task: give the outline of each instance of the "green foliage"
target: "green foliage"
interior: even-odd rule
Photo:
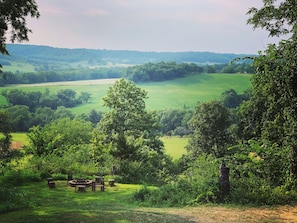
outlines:
[[[36,126],[30,129],[28,136],[30,144],[27,148],[28,152],[38,156],[45,154],[49,154],[55,151],[58,154],[63,154],[63,150],[68,150],[74,146],[86,145],[90,143],[92,131],[92,127],[91,123],[77,118],[72,120],[69,118],[63,118],[52,122],[44,127]]]
[[[251,90],[247,90],[242,94],[238,94],[235,90],[231,88],[232,89],[227,90],[222,93],[222,102],[226,108],[234,108],[238,107],[241,103],[250,99],[251,95]]]
[[[189,126],[193,133],[189,141],[189,146],[188,144],[187,149],[193,159],[203,153],[212,154],[217,157],[221,157],[225,155],[227,151],[227,147],[233,144],[233,138],[229,128],[231,124],[231,115],[228,109],[223,106],[222,103],[216,101],[212,101],[206,103],[198,104],[195,110],[192,118],[189,123]]]
[[[13,211],[20,210],[27,208],[31,205],[30,204],[29,200],[30,200],[29,196],[25,192],[21,191],[16,187],[10,187],[12,186],[7,187],[6,185],[1,185],[0,188],[0,201],[1,199],[0,208],[0,213],[5,213]]]
[[[297,147],[296,149],[297,121],[296,111],[297,93],[296,89],[297,79],[296,65],[297,45],[296,18],[295,1],[282,1],[275,6],[275,1],[263,1],[264,5],[260,10],[253,8],[248,12],[253,15],[249,21],[255,28],[260,27],[268,30],[271,36],[277,36],[285,34],[293,34],[286,40],[280,41],[278,45],[269,45],[265,52],[260,52],[258,57],[255,58],[254,65],[256,69],[256,74],[253,78],[252,82],[253,86],[251,100],[243,104],[239,113],[239,129],[242,133],[241,137],[245,140],[254,139],[259,140],[260,144],[268,145],[269,148],[273,144],[273,151],[268,150],[272,154],[281,158],[277,163],[287,163],[285,177],[290,180],[292,173],[297,180]],[[278,175],[284,174],[283,167]],[[280,152],[285,155],[279,157]]]
[[[40,174],[39,173],[35,173],[27,169],[23,170],[6,169],[5,174],[0,178],[1,184],[12,186],[19,186],[29,182],[40,182],[41,180]]]
[[[132,82],[121,79],[108,89],[106,97],[104,99],[105,105],[112,109],[104,114],[93,134],[94,153],[97,158],[98,162],[104,162],[105,154],[109,154],[113,156],[115,162],[117,162],[117,169],[119,174],[123,176],[123,181],[128,182],[139,182],[142,180],[158,183],[162,179],[159,172],[165,171],[166,167],[169,163],[170,159],[164,155],[164,147],[159,134],[159,128],[155,112],[146,112],[145,100],[148,94],[143,90],[137,87]]]
[[[158,63],[148,63],[141,65],[126,68],[122,77],[130,80],[135,82],[139,82],[160,81],[169,80],[182,77],[193,74],[201,73],[203,72],[203,68],[193,63],[190,64],[186,63],[178,64],[175,62],[162,62]]]
[[[191,118],[193,113],[192,109],[185,108],[183,109],[169,109],[162,111],[159,112],[158,117],[161,128],[162,134],[171,136],[172,135],[177,135],[182,137],[190,134],[190,131],[188,127],[188,123]]]
[[[133,197],[135,201],[140,202],[141,205],[149,206],[168,207],[195,205],[202,203],[217,202],[220,198],[218,187],[218,171],[219,161],[212,157],[212,156],[203,155],[199,156],[195,162],[191,164],[190,163],[191,167],[184,173],[183,177],[181,177],[172,182],[162,186],[158,188],[150,189],[146,185],[135,193]]]
[[[248,23],[253,25],[254,28],[259,28],[266,29],[269,33],[270,36],[277,36],[286,35],[290,33],[296,33],[296,20],[297,16],[296,7],[296,2],[293,0],[284,0],[280,1],[274,0],[263,0],[264,4],[262,8],[258,9],[253,7],[246,13],[252,16],[248,19]]]
[[[18,41],[28,41],[28,33],[32,31],[27,27],[26,20],[26,16],[30,16],[37,19],[40,15],[38,11],[37,5],[34,0],[30,0],[22,1],[13,0],[9,1],[1,1],[0,6],[0,12],[1,16],[0,21],[0,54],[8,54],[6,47],[6,43],[5,45],[7,32],[8,31],[11,33],[10,38],[11,42]]]

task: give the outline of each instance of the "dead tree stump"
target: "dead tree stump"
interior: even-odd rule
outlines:
[[[225,162],[224,161],[223,159],[220,169],[219,184],[219,188],[222,194],[222,195],[226,195],[229,194],[230,190],[230,185],[229,176],[230,168],[226,166]]]

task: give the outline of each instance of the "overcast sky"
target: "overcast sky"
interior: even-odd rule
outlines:
[[[118,50],[130,50],[168,52],[195,51],[206,51],[222,53],[255,53],[266,48],[267,44],[273,41],[265,31],[258,30],[254,31],[252,26],[246,24],[248,17],[246,13],[248,9],[254,6],[258,7],[262,5],[262,0],[74,0],[36,0],[41,16],[38,20],[28,19],[28,25],[34,32],[29,36],[30,40],[27,44],[42,45],[67,48],[84,48]]]

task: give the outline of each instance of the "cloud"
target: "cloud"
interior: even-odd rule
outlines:
[[[247,17],[246,13],[251,6],[259,6],[260,0],[254,1],[258,4],[244,0],[230,0],[226,1],[218,0],[140,0],[86,0],[82,1],[64,0],[37,0],[41,14],[40,20],[29,20],[29,25],[33,32],[30,36],[30,44],[50,45],[59,47],[80,48],[125,49],[132,49],[146,51],[183,51],[248,52],[257,52],[258,45],[266,39],[264,32],[253,32],[252,27],[246,25]]]

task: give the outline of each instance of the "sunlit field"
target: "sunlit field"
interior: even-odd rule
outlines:
[[[165,153],[169,155],[174,159],[176,159],[180,158],[183,154],[186,154],[186,150],[185,147],[188,143],[189,138],[183,137],[184,138],[178,137],[169,137],[165,136],[161,138],[161,139],[164,144],[165,149]]]
[[[230,89],[231,88],[235,89],[237,93],[241,93],[251,87],[251,83],[250,81],[251,75],[241,74],[204,74],[200,75],[195,75],[169,81],[159,82],[153,82],[137,84],[137,86],[148,92],[148,98],[146,101],[148,110],[162,110],[166,109],[187,107],[194,108],[198,102],[203,102],[213,100],[220,100],[222,92]],[[89,103],[81,105],[71,109],[72,112],[76,114],[87,113],[92,109],[103,111],[107,110],[103,106],[103,102],[102,98],[106,95],[107,90],[117,79],[111,80],[107,82],[95,80],[93,81],[82,81],[66,82],[48,83],[29,85],[17,85],[0,88],[0,92],[8,89],[15,88],[26,91],[39,91],[43,92],[48,88],[52,94],[61,89],[72,89],[76,91],[78,96],[82,92],[87,92],[91,93],[91,97]],[[0,104],[6,104],[4,100],[0,98]]]

